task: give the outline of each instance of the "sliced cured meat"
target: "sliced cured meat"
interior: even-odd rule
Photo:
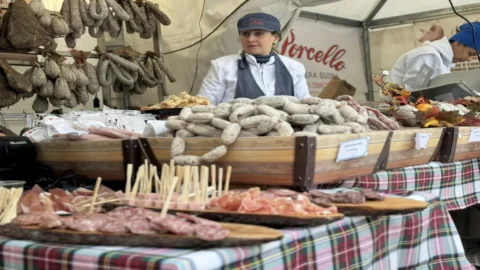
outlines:
[[[118,131],[117,129],[107,128],[99,127],[101,128],[92,128],[94,127],[90,128],[89,127],[88,131],[93,134],[101,135],[102,136],[106,136],[115,139],[128,139],[132,136],[124,134]]]
[[[42,228],[46,228],[49,229],[62,227],[63,224],[60,217],[59,216],[47,215],[49,216],[45,216],[40,219],[41,220],[38,226]]]
[[[330,199],[329,199],[325,197],[315,197],[310,200],[312,201],[316,204],[322,207],[330,207],[332,205]]]
[[[172,217],[174,218],[168,218],[164,219],[161,223],[162,227],[169,232],[179,235],[194,235],[195,233],[195,225],[182,218],[178,218]],[[217,229],[219,228],[215,228],[213,229]]]
[[[221,226],[219,223],[209,220],[195,216],[182,213],[177,213],[176,215],[179,217],[184,218],[189,221],[194,222],[192,223],[203,225],[207,225],[212,227],[221,228]]]
[[[128,220],[125,224],[125,225],[131,233],[136,234],[148,235],[157,233],[154,226],[146,219],[144,218],[136,218],[134,219]]]
[[[113,233],[128,233],[129,231],[125,224],[125,221],[121,220],[108,220],[104,226],[100,228],[101,233],[102,232]]]
[[[312,197],[325,198],[329,199],[333,196],[332,195],[318,190],[312,190],[309,193]]]
[[[225,229],[221,228],[217,228],[207,225],[198,224],[196,225],[195,226],[195,235],[199,238],[206,241],[216,241],[225,239],[229,234],[229,231]]]
[[[360,192],[343,192],[343,193],[345,197],[345,201],[346,203],[357,204],[361,204],[365,202],[365,196]]]
[[[298,195],[299,193],[295,191],[287,189],[282,189],[270,188],[272,189],[268,189],[267,192],[272,193],[277,196],[282,197],[294,197]]]
[[[92,140],[113,140],[113,138],[96,134],[83,134],[80,136],[79,136],[68,134],[67,137],[68,139],[73,140],[83,141]]]
[[[86,232],[90,232],[99,231],[104,225],[108,221],[108,217],[100,214],[95,214],[97,215],[86,215],[76,216],[74,219],[70,221],[65,224],[67,228],[78,231]]]
[[[13,219],[12,222],[15,224],[22,226],[37,225],[39,224],[41,220],[39,219],[45,214],[41,213],[29,213],[31,214],[26,214],[20,215]]]
[[[365,196],[366,200],[370,200],[381,201],[385,199],[385,196],[383,194],[375,192],[370,189],[365,189],[361,191],[364,196]]]

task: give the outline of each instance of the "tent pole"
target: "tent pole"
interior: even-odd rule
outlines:
[[[364,55],[365,59],[364,61],[365,65],[365,69],[367,84],[367,101],[373,101],[374,99],[373,85],[372,72],[371,57],[370,46],[369,31],[368,26],[364,23],[363,30],[363,39]]]
[[[371,57],[370,46],[370,41],[369,30],[370,24],[376,15],[383,7],[387,0],[379,0],[365,20],[362,25],[363,27],[363,41],[364,49],[365,65],[365,69],[367,84],[367,101],[374,101],[374,91],[373,86]]]

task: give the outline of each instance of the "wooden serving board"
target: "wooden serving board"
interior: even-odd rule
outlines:
[[[345,204],[333,203],[338,209],[338,211],[342,213],[346,216],[378,216],[383,215],[406,214],[416,212],[424,209],[428,207],[428,203],[411,199],[403,198],[391,197],[387,197],[382,201],[367,201],[362,204]]]
[[[172,248],[202,248],[256,245],[281,239],[284,235],[280,232],[270,228],[260,226],[226,223],[221,224],[223,228],[230,230],[229,236],[223,240],[215,241],[205,241],[193,236],[185,236],[169,234],[144,235],[130,234],[121,234],[94,232],[83,232],[61,229],[42,229],[37,226],[19,226],[12,223],[0,226],[0,235],[10,238],[43,242],[80,245],[92,245],[133,246]]]
[[[256,214],[247,213],[229,212],[225,211],[225,212],[210,210],[191,210],[169,209],[169,214],[174,214],[178,212],[184,213],[219,222],[227,222],[257,225],[266,226],[274,228],[293,227],[306,227],[323,225],[331,223],[344,218],[344,214],[318,215],[278,215]],[[114,204],[106,204],[102,206],[105,210],[110,211],[117,207],[125,206],[126,205]],[[147,208],[156,211],[161,211],[161,208]]]

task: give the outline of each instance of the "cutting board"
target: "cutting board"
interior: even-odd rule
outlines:
[[[428,203],[411,199],[404,198],[398,197],[385,197],[384,201],[367,201],[362,204],[347,204],[333,203],[338,209],[338,211],[342,213],[346,216],[376,216],[385,215],[406,214],[415,212],[420,211],[428,207]]]
[[[169,214],[184,213],[219,222],[226,222],[257,225],[266,226],[274,228],[293,227],[307,227],[318,226],[328,224],[344,218],[344,215],[339,213],[326,215],[273,215],[261,214],[243,213],[222,211],[210,210],[191,210],[169,209]],[[117,207],[126,206],[119,204],[106,204],[102,206],[105,210],[110,211]],[[149,209],[156,211],[161,211],[161,208],[150,208]]]
[[[202,248],[256,245],[281,239],[284,235],[280,232],[270,228],[260,226],[226,223],[221,223],[222,227],[230,231],[229,236],[223,240],[215,241],[205,241],[193,236],[184,236],[169,234],[141,235],[131,234],[121,234],[94,232],[81,232],[63,229],[42,229],[37,226],[19,226],[12,223],[0,226],[0,235],[10,238],[42,242],[66,244],[81,245],[98,245],[155,247],[170,248]]]

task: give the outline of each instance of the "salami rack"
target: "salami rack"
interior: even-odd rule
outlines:
[[[158,167],[150,163],[145,159],[144,164],[139,167],[135,175],[135,180],[132,184],[133,170],[133,164],[127,164],[127,176],[124,196],[120,200],[120,204],[141,207],[158,208],[162,208],[162,212],[171,209],[194,210],[204,210],[209,200],[210,196],[213,198],[226,194],[229,190],[232,167],[228,166],[224,175],[224,168],[216,168],[216,165],[206,166],[175,166],[172,159],[169,164],[162,164],[160,177],[158,173]]]

